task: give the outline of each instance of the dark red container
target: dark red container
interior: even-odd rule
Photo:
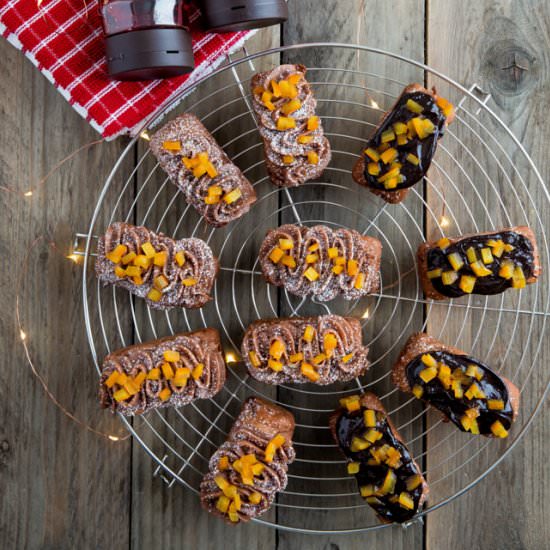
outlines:
[[[172,77],[193,71],[194,63],[191,40],[183,6],[184,0],[99,0],[99,7],[103,22],[108,70],[109,74],[118,80],[143,80]]]

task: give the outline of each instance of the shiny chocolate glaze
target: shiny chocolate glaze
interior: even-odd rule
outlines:
[[[361,437],[370,429],[365,426],[363,414],[364,407],[357,411],[344,411],[337,421],[336,432],[340,448],[347,458],[360,464],[360,470],[355,476],[359,487],[370,484],[380,487],[383,483],[389,467],[383,464],[377,465],[370,465],[366,462],[373,457],[369,451],[387,444],[397,449],[401,454],[401,467],[394,469],[397,479],[393,495],[398,495],[402,492],[406,492],[414,499],[414,509],[410,510],[403,508],[398,502],[390,503],[391,494],[377,497],[378,502],[370,505],[384,521],[402,523],[410,520],[418,511],[419,503],[423,490],[422,484],[409,492],[406,487],[406,480],[411,476],[421,473],[406,446],[397,439],[388,423],[386,416],[380,412],[376,412],[377,422],[376,429],[383,433],[383,437],[367,449],[356,452],[351,452],[351,443],[354,436]]]
[[[397,161],[402,164],[400,172],[405,178],[403,182],[399,183],[396,188],[387,191],[383,183],[378,182],[378,178],[384,174],[389,169],[389,165],[378,176],[369,175],[367,168],[370,158],[366,156],[364,176],[368,184],[373,188],[391,192],[411,187],[424,177],[430,165],[436,150],[438,141],[444,133],[446,117],[437,105],[432,95],[421,91],[403,94],[399,99],[395,106],[380,126],[365,148],[376,148],[380,146],[382,133],[391,128],[394,123],[399,122],[407,123],[407,121],[421,115],[411,112],[405,105],[410,98],[424,108],[422,115],[432,121],[435,126],[435,130],[433,134],[422,140],[417,137],[411,139],[404,145],[398,145],[394,142],[390,145],[398,151]],[[418,167],[405,159],[409,153],[414,154],[420,161]]]
[[[477,419],[480,434],[491,435],[491,426],[495,421],[499,420],[507,431],[513,422],[513,412],[507,388],[501,378],[484,364],[469,356],[455,354],[445,351],[430,351],[430,355],[451,368],[451,371],[459,367],[464,373],[469,365],[474,365],[482,370],[483,376],[482,380],[472,379],[485,395],[485,399],[475,398],[470,400],[465,397],[456,398],[452,389],[447,390],[437,377],[426,383],[419,377],[419,373],[426,368],[419,355],[407,365],[406,370],[407,379],[410,386],[419,385],[423,388],[422,399],[439,410],[453,422],[460,430],[465,431],[460,421],[467,409],[476,408],[479,412]],[[503,400],[504,404],[504,410],[488,410],[487,399]],[[468,386],[463,386],[465,394]]]
[[[446,256],[454,252],[459,253],[465,265],[459,271],[460,275],[476,275],[469,266],[466,251],[471,247],[476,248],[478,259],[480,255],[480,249],[488,246],[487,241],[492,240],[501,240],[506,244],[511,244],[515,248],[510,252],[504,252],[500,258],[493,256],[493,262],[484,266],[493,271],[493,275],[477,278],[473,291],[474,294],[491,295],[501,293],[512,286],[512,280],[503,278],[498,275],[503,260],[512,260],[515,265],[520,265],[527,279],[533,275],[534,263],[533,247],[529,239],[518,233],[511,231],[504,231],[486,235],[469,237],[452,244],[444,250],[436,246],[429,251],[427,257],[427,270],[429,271],[439,268],[446,270],[453,270]],[[431,279],[431,284],[440,294],[452,298],[460,297],[466,294],[459,286],[460,278],[451,285],[444,285],[440,277]]]

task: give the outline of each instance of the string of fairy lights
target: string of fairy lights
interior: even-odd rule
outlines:
[[[21,286],[27,271],[31,251],[41,242],[47,239],[43,236],[39,236],[32,242],[25,255],[18,280],[15,302],[17,328],[26,359],[32,374],[38,381],[47,397],[61,413],[81,428],[107,440],[113,442],[121,442],[130,438],[131,434],[121,435],[107,433],[97,429],[79,418],[72,412],[54,395],[44,377],[39,371],[29,348],[29,336],[22,323],[20,310],[21,298]],[[84,151],[99,144],[104,143],[104,139],[98,139],[81,146],[53,166],[37,183],[34,188],[23,191],[4,185],[0,185],[0,190],[28,200],[36,195],[44,187],[46,183],[61,167]],[[82,256],[71,247],[67,252],[60,251],[53,241],[48,241],[48,246],[59,255],[79,265]],[[446,228],[450,226],[450,221],[445,214],[445,200],[442,200],[442,212],[438,223],[441,228]],[[239,362],[239,358],[234,351],[226,351],[225,356],[227,364],[234,364]],[[150,141],[150,135],[144,130],[139,137],[145,141]],[[369,319],[369,308],[361,315],[362,319]],[[371,98],[371,107],[379,109],[377,102]],[[414,268],[401,275],[400,279],[410,274]],[[400,281],[389,284],[385,289],[391,288]]]

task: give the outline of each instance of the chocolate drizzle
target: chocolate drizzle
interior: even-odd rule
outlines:
[[[226,378],[224,358],[221,354],[221,346],[218,332],[213,329],[205,329],[191,333],[183,333],[146,343],[127,347],[109,354],[103,362],[99,393],[101,406],[128,416],[141,414],[151,409],[172,406],[179,407],[187,404],[196,399],[205,399],[213,397],[223,386]],[[122,401],[116,401],[113,396],[119,385],[108,387],[105,383],[115,370],[132,378],[143,372],[146,376],[154,367],[161,372],[158,380],[146,379],[138,392],[129,399]],[[166,379],[162,374],[162,365],[165,361],[163,355],[165,351],[177,351],[180,355],[180,359],[172,365],[172,369],[187,368],[192,371],[201,363],[203,366],[201,375],[196,378],[190,377],[184,387],[175,386],[173,379]],[[160,395],[167,387],[170,391],[170,397],[166,400],[162,400]]]
[[[199,238],[189,238],[176,241],[160,233],[156,233],[142,226],[136,226],[121,222],[117,222],[109,226],[104,236],[99,239],[95,267],[96,275],[102,283],[115,285],[127,289],[133,294],[145,299],[150,307],[157,309],[176,307],[194,308],[201,307],[211,299],[210,293],[218,270],[218,263],[209,246]],[[148,241],[156,250],[167,252],[167,260],[164,266],[151,265],[142,273],[143,284],[138,285],[129,278],[120,278],[115,273],[116,265],[105,256],[120,244],[125,245],[129,252],[141,253],[141,246]],[[153,301],[147,297],[149,292],[153,288],[154,278],[164,274],[169,284],[163,291],[160,301]],[[184,252],[185,262],[181,267],[175,260],[176,252]],[[181,282],[190,278],[196,280],[196,285],[186,286]]]
[[[287,319],[261,320],[250,325],[246,331],[242,344],[242,354],[250,374],[256,379],[266,383],[279,384],[288,382],[297,383],[305,383],[311,381],[300,371],[300,365],[304,362],[315,365],[315,369],[320,376],[316,383],[322,385],[330,384],[339,381],[348,381],[366,372],[369,366],[367,355],[368,347],[362,345],[361,325],[358,319],[346,318],[335,315],[325,315],[320,317],[302,318],[296,317]],[[283,365],[282,370],[276,372],[269,367],[270,347],[274,340],[280,340],[284,346],[284,351],[280,361]],[[333,335],[336,339],[336,347],[330,356],[326,356],[324,343],[326,335]],[[314,335],[311,343],[303,339],[304,333],[308,326],[313,327]],[[250,357],[251,351],[260,363],[256,367],[252,362]],[[291,357],[300,353],[303,357],[293,363]],[[322,361],[316,362],[315,357],[321,357]]]
[[[317,104],[309,85],[305,78],[306,69],[304,66],[287,64],[254,76],[251,81],[252,97],[252,105],[258,121],[259,131],[264,143],[267,170],[273,183],[285,187],[297,186],[320,176],[330,161],[331,157],[330,144],[326,138],[320,120],[318,128],[311,130],[307,129],[308,119],[315,115]],[[296,85],[298,92],[296,99],[300,101],[301,107],[290,115],[296,122],[295,128],[282,131],[277,129],[277,121],[282,116],[286,116],[281,111],[288,99],[275,97],[272,101],[275,110],[270,111],[262,101],[262,93],[254,93],[255,89],[271,90],[270,86],[272,81],[278,82],[296,74],[302,77]],[[316,152],[318,161],[315,165],[308,160],[308,152]],[[307,136],[312,139],[307,143],[301,144],[297,141],[300,136]],[[289,156],[293,159],[291,163],[285,163],[284,158]]]
[[[512,278],[507,279],[498,275],[504,261],[510,261],[516,266],[520,266],[526,279],[530,279],[534,272],[534,250],[531,241],[525,236],[517,232],[504,230],[499,232],[470,236],[451,243],[448,247],[442,249],[438,246],[432,247],[427,254],[427,272],[441,268],[443,271],[454,270],[447,257],[452,253],[458,253],[465,264],[459,271],[460,275],[476,275],[470,266],[466,251],[473,246],[479,259],[481,249],[489,247],[487,242],[491,240],[501,240],[506,244],[515,247],[510,251],[504,251],[500,258],[492,254],[492,262],[484,265],[492,271],[491,275],[476,278],[473,293],[483,295],[492,295],[500,293],[512,287]],[[451,298],[461,297],[466,294],[460,287],[460,277],[453,284],[443,284],[441,277],[436,277],[430,280],[435,290],[444,296]]]
[[[404,179],[394,189],[388,190],[377,180],[388,170],[384,170],[378,175],[374,176],[368,173],[367,164],[372,161],[365,155],[366,162],[365,166],[364,177],[370,187],[384,191],[395,192],[412,186],[423,178],[430,166],[437,147],[437,143],[445,131],[446,119],[440,108],[436,105],[434,94],[420,91],[402,94],[393,108],[385,118],[365,147],[376,149],[382,144],[382,135],[386,130],[391,129],[396,122],[406,123],[419,115],[406,108],[407,101],[411,99],[423,107],[422,116],[430,120],[435,126],[434,133],[422,140],[417,137],[410,138],[407,143],[403,145],[392,144],[398,154],[395,160],[402,165],[400,172]],[[407,160],[407,155],[411,153],[420,161],[417,167]]]
[[[215,227],[220,227],[244,215],[256,200],[256,195],[252,186],[239,169],[227,156],[198,118],[190,114],[183,114],[164,126],[151,137],[151,150],[170,179],[182,192],[187,202],[192,205],[209,224]],[[182,158],[193,158],[201,153],[207,153],[210,161],[218,172],[213,179],[207,173],[197,178],[183,163]],[[224,195],[236,189],[240,190],[241,196],[235,202],[228,203],[222,199],[215,204],[207,204],[208,189],[212,186],[220,186]],[[166,142],[179,142],[181,149],[177,151],[166,150],[163,145]]]
[[[410,387],[419,386],[423,389],[422,399],[439,410],[461,430],[466,431],[461,422],[467,410],[475,409],[480,413],[476,420],[481,435],[492,435],[491,427],[495,421],[499,420],[507,431],[510,427],[513,420],[514,414],[507,386],[500,377],[485,365],[472,357],[441,350],[437,351],[432,350],[428,353],[439,362],[450,367],[452,371],[459,368],[464,374],[469,365],[474,365],[482,370],[483,376],[480,380],[473,378],[471,382],[476,384],[486,397],[468,399],[465,394],[462,398],[455,397],[453,388],[446,389],[439,378],[435,377],[427,383],[420,378],[419,373],[427,367],[422,361],[422,353],[406,366],[406,377]],[[503,410],[490,410],[488,406],[489,400],[498,400],[503,402]],[[463,388],[466,390],[470,382]]]
[[[273,285],[285,287],[288,292],[300,296],[314,295],[319,301],[328,301],[341,294],[348,301],[379,291],[379,271],[382,245],[378,239],[365,236],[351,229],[341,229],[333,230],[326,226],[320,225],[309,227],[288,224],[269,231],[261,246],[259,257],[263,274],[267,281]],[[296,262],[296,267],[292,268],[280,263],[275,264],[269,257],[273,249],[278,246],[279,239],[287,239],[293,242],[293,248],[288,252]],[[346,270],[336,275],[333,270],[334,263],[328,256],[328,248],[336,248],[339,256],[345,258],[345,265],[350,259],[357,262],[357,274],[349,275]],[[317,262],[308,265],[306,258],[310,252],[309,248],[313,245],[320,247],[315,251],[319,258]],[[311,281],[304,275],[311,266],[320,274],[317,280]],[[359,276],[365,277],[359,289],[356,284]]]
[[[354,475],[360,488],[370,487],[375,491],[373,495],[366,497],[367,502],[376,512],[382,521],[402,523],[410,520],[419,510],[425,498],[428,489],[420,469],[412,457],[409,451],[395,431],[380,404],[378,399],[367,394],[361,398],[362,405],[360,409],[351,412],[345,409],[338,409],[333,420],[333,434],[341,450],[350,463],[355,463],[359,465],[359,471]],[[356,438],[362,439],[365,434],[373,428],[365,426],[364,412],[371,407],[364,407],[365,399],[376,402],[376,425],[374,429],[382,434],[381,438],[363,450],[352,451],[352,441]],[[398,451],[400,457],[396,467],[391,468],[395,476],[395,484],[392,490],[386,494],[382,494],[381,489],[391,467],[383,462],[378,464],[374,457],[380,450],[389,446]],[[399,496],[404,492],[412,499],[413,505],[412,509],[406,508],[399,503]],[[417,484],[413,489],[407,487],[407,481],[414,477],[419,475]]]

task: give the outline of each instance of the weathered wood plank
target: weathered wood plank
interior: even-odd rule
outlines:
[[[177,228],[176,237],[197,236],[209,242],[224,268],[250,269],[255,258],[259,236],[254,234],[255,225],[276,209],[276,197],[266,197],[270,189],[263,168],[253,168],[261,156],[260,140],[232,72],[228,71],[213,82],[206,82],[166,118],[187,110],[197,115],[252,182],[259,182],[256,188],[260,200],[246,216],[225,228],[213,230],[202,222],[197,225],[198,217],[192,209],[186,212]],[[187,546],[199,548],[217,548],[224,545],[230,529],[226,524],[203,511],[197,495],[177,482],[170,488],[152,475],[155,465],[136,442],[133,451],[132,548],[150,548],[159,543],[168,548]],[[176,470],[180,469],[184,459],[191,457],[190,464],[181,470],[181,477],[196,490],[206,469],[209,457],[222,442],[239,410],[241,401],[250,394],[261,392],[268,398],[274,393],[250,382],[243,384],[244,366],[234,364],[229,367],[227,385],[215,399],[215,404],[197,403],[182,410],[180,415],[168,413],[165,417],[171,428],[158,416],[150,415],[149,420],[162,437],[173,446],[175,452],[167,451],[166,463]],[[168,334],[170,330],[181,331],[207,326],[220,330],[226,351],[232,350],[232,342],[239,348],[244,326],[257,318],[256,307],[265,316],[269,306],[264,296],[256,296],[250,287],[252,276],[256,285],[256,276],[237,274],[233,284],[233,272],[221,270],[216,284],[217,306],[213,301],[199,311],[170,312],[171,327],[167,325],[165,315],[153,315],[154,334],[144,304],[136,304],[136,320],[142,328],[138,337],[142,339]],[[144,224],[154,228],[163,219],[160,229],[172,235],[185,208],[181,193],[170,207],[177,189],[170,183],[156,196],[164,177],[158,169],[142,192],[136,213],[138,223],[142,223],[149,208]],[[251,524],[230,530],[231,544],[256,548],[274,548],[276,532],[268,527]],[[260,32],[246,44],[249,51],[256,51],[279,45],[280,28],[272,28]],[[140,420],[133,423],[157,453],[164,453],[163,445]],[[154,166],[153,159],[147,159],[139,173],[137,185],[140,190]],[[237,67],[239,79],[249,79],[252,73],[247,65]],[[275,516],[272,510],[263,518],[274,522]],[[243,154],[244,149],[256,144],[255,149]],[[209,422],[219,415],[215,428]],[[140,155],[145,151],[146,144],[141,144]],[[230,397],[232,391],[237,391],[237,398]],[[244,82],[244,88],[248,94],[248,84]],[[168,214],[162,218],[168,206]]]
[[[0,44],[0,107],[2,122],[0,130],[0,186],[10,186],[20,193],[34,188],[32,197],[24,197],[4,191],[0,192],[0,249],[11,265],[4,265],[0,317],[0,348],[3,352],[0,361],[0,518],[0,539],[6,548],[28,548],[123,547],[129,545],[130,442],[115,443],[87,431],[64,416],[48,397],[28,366],[15,322],[15,292],[21,282],[21,313],[30,353],[51,391],[67,409],[84,422],[107,433],[124,435],[119,422],[100,410],[97,403],[97,375],[93,367],[83,326],[81,288],[82,266],[66,260],[75,232],[84,230],[83,221],[89,219],[101,185],[124,144],[124,140],[94,147],[78,155],[54,174],[40,190],[35,185],[55,164],[80,146],[95,140],[99,137],[21,53],[2,40]],[[45,238],[31,253],[26,274],[21,272],[27,249],[38,235]],[[50,241],[56,244],[57,250],[47,245]]]
[[[356,53],[350,49],[320,48],[292,51],[283,56],[284,61],[302,63],[310,68],[308,76],[318,99],[318,108],[333,149],[333,160],[321,180],[334,186],[308,185],[290,192],[295,201],[304,202],[297,209],[302,220],[326,220],[334,224],[357,229],[380,239],[384,247],[382,263],[384,294],[395,294],[401,288],[389,286],[407,271],[414,255],[403,235],[420,240],[413,220],[422,220],[421,202],[413,195],[402,205],[388,205],[352,181],[351,176],[342,171],[350,170],[364,144],[380,118],[407,83],[424,80],[422,71],[377,54]],[[279,390],[279,399],[293,408],[302,427],[297,430],[297,452],[301,460],[293,468],[289,492],[315,495],[298,497],[283,496],[280,503],[308,507],[351,506],[348,511],[310,511],[281,507],[278,518],[281,524],[312,529],[339,529],[365,527],[378,524],[374,514],[359,498],[354,480],[346,478],[344,463],[330,464],[325,461],[342,460],[332,441],[327,428],[329,410],[337,406],[338,391],[354,391],[353,383],[321,389],[308,388],[316,393],[308,395],[285,389]],[[329,3],[304,1],[291,4],[289,22],[285,25],[284,44],[323,41],[365,44],[423,60],[424,8],[422,1],[409,3],[368,1]],[[373,388],[379,395],[387,395],[392,388],[386,375],[392,359],[406,335],[422,326],[422,308],[414,309],[408,302],[398,310],[394,299],[364,299],[353,307],[338,299],[328,304],[333,311],[360,317],[369,309],[370,316],[364,327],[364,341],[370,342],[373,367],[362,380],[363,384],[375,381]],[[374,547],[422,548],[422,526],[416,525],[409,529],[391,528],[367,534],[342,537],[335,536],[313,537],[282,532],[279,537],[279,548],[317,548],[321,543],[349,548],[361,548],[367,539]],[[326,310],[308,300],[299,314],[320,314]],[[384,398],[386,407],[392,411],[401,401],[395,393]],[[286,207],[282,215],[281,223],[296,223],[292,211]],[[410,409],[392,416],[398,425],[408,420]],[[414,283],[414,275],[401,278],[402,293]],[[403,431],[404,438],[411,439],[419,430],[408,426]],[[317,493],[347,493],[348,497],[315,497]],[[281,303],[281,315],[292,312],[284,296]],[[422,442],[418,440],[412,447],[413,454],[422,452]],[[328,72],[318,68],[337,67],[339,72]],[[315,459],[322,464],[303,463]],[[366,94],[364,87],[377,91]],[[310,413],[301,408],[318,410]],[[291,300],[295,307],[300,300]],[[340,477],[340,481],[328,480]]]
[[[550,98],[546,83],[548,76],[547,52],[550,38],[547,26],[530,3],[502,1],[487,3],[428,2],[428,63],[466,85],[476,82],[493,95],[490,105],[530,152],[544,179],[548,177],[546,144],[549,137],[546,112]],[[533,214],[538,207],[543,223],[548,223],[550,208],[545,194],[522,159],[521,154],[488,117],[476,117],[472,101],[463,105],[474,117],[460,111],[460,119],[444,142],[445,150],[438,153],[439,167],[456,176],[457,189],[464,193],[464,202],[438,168],[432,170],[434,186],[428,186],[430,203],[437,217],[428,216],[430,236],[439,234],[435,224],[441,210],[437,190],[446,189],[448,208],[446,217],[456,214],[461,232],[475,229],[476,222],[481,230],[507,225],[529,223],[541,239],[544,233]],[[536,426],[504,462],[473,490],[453,503],[427,517],[427,548],[441,548],[441,541],[452,540],[455,548],[541,548],[547,546],[550,535],[547,519],[549,512],[547,498],[549,483],[545,472],[548,449],[549,425],[547,419],[540,417]],[[523,383],[544,326],[542,320],[523,315],[459,311],[455,308],[447,319],[446,307],[434,307],[429,317],[432,332],[486,360],[510,377],[517,374],[516,384]],[[475,457],[472,452],[484,443],[453,432],[451,427],[437,425],[438,418],[429,415],[428,470],[431,474],[433,503],[463,487],[504,451],[506,443],[490,440],[486,451]],[[531,377],[522,395],[524,412],[517,422],[523,424],[547,381],[549,348],[545,338],[536,363],[536,378]],[[508,293],[505,297],[473,298],[473,305],[515,308],[518,303],[527,310],[541,306],[541,297],[547,289],[531,287],[518,296]],[[500,144],[521,172],[517,175],[498,149]],[[471,133],[477,131],[489,144],[490,151]],[[521,183],[522,175],[533,198],[532,204]],[[458,233],[457,224],[451,219],[448,234]],[[500,196],[510,216],[502,215]],[[478,118],[489,128],[487,133],[477,123]],[[463,174],[450,155],[457,156]],[[496,159],[504,163],[501,171],[496,165]],[[498,132],[496,141],[491,140],[492,132]],[[458,466],[459,473],[452,476],[451,471]],[[460,464],[472,457],[467,467]],[[488,212],[480,205],[487,201]],[[467,449],[460,450],[465,443],[471,443]],[[440,29],[453,29],[446,34]],[[543,261],[548,259],[544,250]]]

